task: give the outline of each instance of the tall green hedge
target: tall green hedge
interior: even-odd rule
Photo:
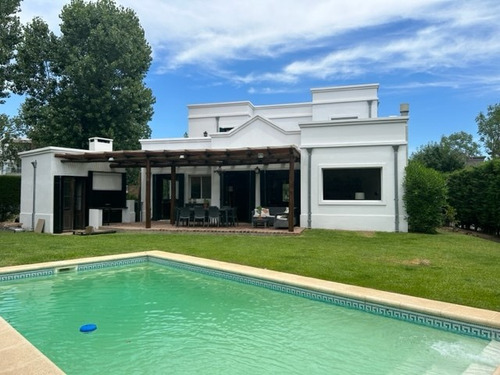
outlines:
[[[500,159],[494,159],[475,167],[458,171],[451,174],[448,178],[448,195],[449,203],[455,208],[457,221],[460,226],[467,229],[479,229],[483,232],[500,235]]]
[[[4,221],[15,215],[19,213],[20,204],[21,182],[21,176],[15,175],[0,175],[0,221]]]
[[[443,213],[446,203],[446,183],[442,174],[436,170],[426,167],[418,161],[410,161],[406,169],[404,184],[404,193],[403,200],[407,211],[409,230],[413,232],[430,233],[436,233],[437,228],[441,226],[443,222]]]

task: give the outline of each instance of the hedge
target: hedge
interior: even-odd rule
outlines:
[[[446,205],[446,185],[445,180],[441,173],[433,169],[425,167],[423,164],[417,161],[410,161],[407,167],[404,182],[404,194],[403,199],[408,217],[409,230],[413,232],[428,233],[436,233],[438,227],[442,226],[443,220],[443,211]]]
[[[487,233],[500,235],[500,159],[495,159],[487,162],[475,167],[458,171],[451,174],[448,178],[448,195],[449,203],[455,208],[457,222],[462,228],[480,230]]]
[[[19,214],[20,203],[21,183],[21,176],[15,175],[0,175],[0,221],[5,221],[9,219],[13,216]]]

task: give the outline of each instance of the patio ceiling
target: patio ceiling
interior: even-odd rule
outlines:
[[[295,146],[288,146],[286,147],[271,147],[227,149],[181,150],[145,150],[123,151],[114,151],[98,152],[92,151],[80,153],[59,153],[55,155],[64,163],[83,163],[106,162],[110,163],[110,167],[115,168],[146,167],[149,162],[150,167],[214,166],[248,165],[257,164],[274,164],[289,163],[292,159],[294,163],[300,160],[300,150]]]

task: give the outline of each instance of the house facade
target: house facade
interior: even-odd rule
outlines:
[[[234,102],[188,105],[188,131],[185,138],[141,140],[142,150],[163,150],[238,149],[295,145],[301,150],[301,162],[296,164],[294,194],[296,222],[302,227],[353,230],[408,231],[402,200],[402,183],[408,155],[408,105],[402,103],[399,116],[378,118],[378,84],[361,85],[311,89],[312,102],[256,106],[249,102]],[[242,166],[201,166],[181,168],[177,172],[176,201],[179,205],[209,201],[212,206],[237,206],[239,220],[250,221],[253,207],[288,207],[289,164],[259,164]],[[157,220],[169,219],[170,192],[171,188],[169,168],[152,169],[153,187],[153,218]],[[146,194],[143,186],[143,201]]]
[[[127,154],[111,151],[110,142],[85,150],[50,148],[29,151],[21,154],[23,164],[21,210],[21,221],[26,228],[33,228],[36,218],[45,219],[45,231],[57,232],[87,225],[98,227],[106,220],[106,212],[123,210],[124,220],[128,220],[123,166],[141,167],[141,220],[172,220],[173,208],[189,204],[204,204],[235,207],[239,222],[250,222],[254,207],[294,207],[295,225],[312,228],[389,231],[408,231],[401,194],[408,149],[408,105],[402,103],[399,116],[378,117],[378,84],[368,84],[311,89],[311,102],[273,105],[254,105],[247,101],[188,105],[188,130],[184,138],[141,140],[141,149]],[[298,161],[272,158],[274,150],[288,148],[299,156]],[[148,164],[126,164],[125,160],[139,156]],[[164,163],[151,164],[149,160],[157,159],[164,155]],[[219,164],[210,154],[224,155]],[[190,163],[182,163],[184,156],[192,153]],[[197,155],[203,155],[203,160],[196,162]],[[254,160],[249,156],[259,150]],[[43,196],[43,202],[35,196]]]

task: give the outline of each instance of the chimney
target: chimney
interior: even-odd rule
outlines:
[[[100,152],[105,151],[113,151],[113,141],[114,140],[105,138],[97,137],[91,137],[93,138],[89,138],[89,151],[96,151]]]
[[[400,115],[403,116],[408,116],[409,114],[409,104],[407,103],[401,103],[400,106]]]

